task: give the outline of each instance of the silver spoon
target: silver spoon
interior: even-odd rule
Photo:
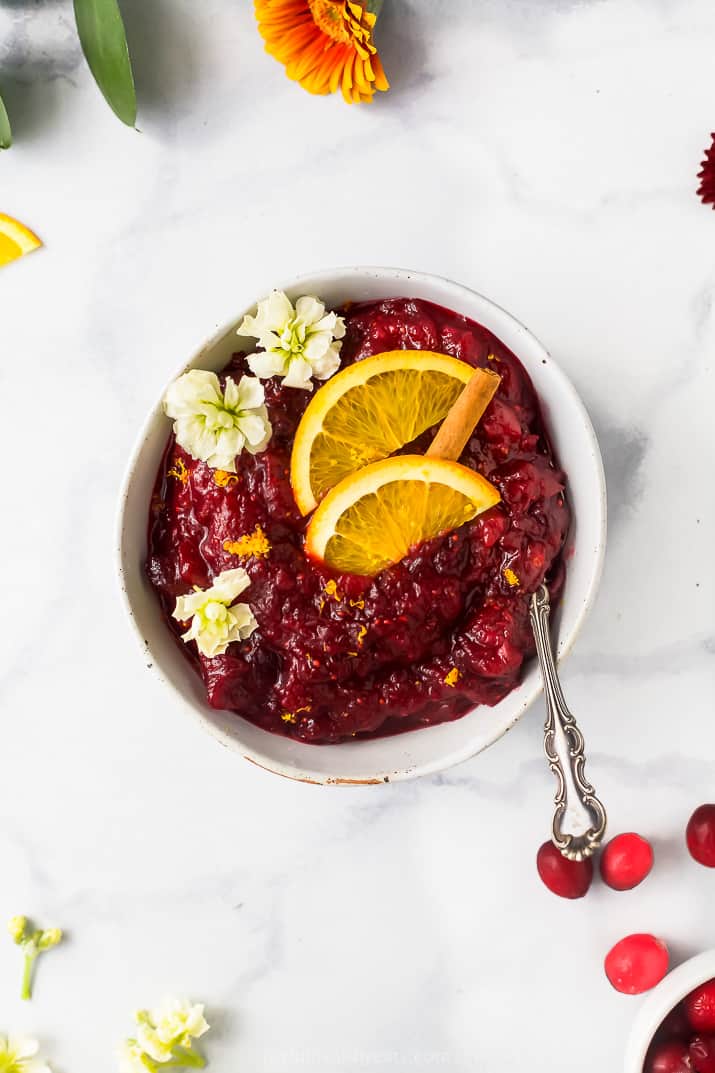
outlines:
[[[543,584],[532,596],[530,604],[530,616],[544,688],[547,714],[544,729],[544,748],[549,765],[558,782],[555,798],[555,811],[552,826],[552,841],[567,859],[579,861],[589,858],[601,844],[606,830],[607,818],[605,809],[585,775],[584,738],[566,704],[557,671],[549,630],[550,606],[548,588]]]

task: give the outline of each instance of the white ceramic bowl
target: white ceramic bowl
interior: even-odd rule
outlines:
[[[643,1065],[650,1045],[657,1030],[665,1018],[692,990],[709,980],[715,978],[715,950],[709,950],[688,960],[670,972],[647,996],[640,1007],[629,1039],[624,1066],[624,1073],[643,1073]]]
[[[132,455],[121,494],[118,524],[118,568],[126,607],[145,652],[145,662],[172,690],[180,706],[187,707],[220,742],[240,752],[247,759],[278,774],[323,784],[370,784],[411,778],[440,770],[471,757],[494,742],[511,727],[541,692],[537,664],[527,666],[521,685],[495,707],[480,707],[455,721],[386,738],[320,746],[303,744],[269,733],[232,714],[211,709],[206,703],[201,680],[179,649],[164,620],[144,571],[147,546],[147,516],[154,480],[171,426],[157,401],[144,426]],[[509,314],[475,292],[446,279],[398,269],[346,268],[307,275],[281,288],[293,299],[305,293],[317,294],[331,307],[348,300],[361,301],[403,296],[427,300],[454,310],[484,325],[518,356],[532,378],[557,455],[569,476],[568,496],[575,516],[567,550],[567,579],[559,615],[559,657],[569,651],[595,597],[605,549],[606,499],[602,462],[591,422],[575,390],[538,341]],[[252,349],[254,342],[236,336],[236,326],[262,295],[251,295],[249,305],[177,370],[175,376],[192,367],[220,370],[236,349]]]

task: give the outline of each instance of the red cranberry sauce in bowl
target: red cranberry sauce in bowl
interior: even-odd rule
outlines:
[[[495,705],[519,684],[523,665],[534,651],[528,615],[529,596],[546,578],[553,598],[558,598],[564,578],[563,549],[570,523],[564,476],[549,444],[531,379],[515,355],[483,326],[427,301],[398,298],[345,306],[341,367],[382,352],[401,349],[437,351],[501,374],[498,391],[468,442],[459,462],[483,474],[501,493],[501,502],[465,525],[413,549],[406,558],[373,578],[336,574],[304,555],[303,540],[307,521],[296,508],[289,477],[291,450],[297,425],[312,396],[308,391],[282,386],[277,377],[263,381],[272,437],[264,452],[239,456],[236,474],[226,474],[192,458],[170,437],[156,481],[149,519],[148,577],[178,642],[203,679],[209,705],[233,712],[268,731],[308,743],[329,743],[396,733],[457,719],[478,705]],[[171,616],[179,596],[209,587],[221,571],[243,566],[251,579],[245,596],[259,625],[248,639],[232,643],[224,653],[209,658],[178,639],[183,629]],[[244,355],[236,353],[223,373],[237,378],[248,371]],[[434,428],[405,449],[423,454],[434,434]]]

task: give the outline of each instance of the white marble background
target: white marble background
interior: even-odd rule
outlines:
[[[386,0],[380,38],[393,91],[366,109],[304,95],[261,50],[248,0],[126,0],[123,5],[135,56],[142,133],[125,130],[108,112],[80,59],[66,0],[0,0],[0,85],[15,123],[16,146],[0,157],[0,207],[36,228],[47,248],[0,274],[2,444],[5,469],[1,532],[3,661],[0,676],[0,920],[20,911],[69,929],[69,941],[40,965],[34,1003],[19,1003],[19,953],[0,934],[0,1030],[33,1030],[60,1073],[108,1070],[133,1008],[175,991],[206,1001],[215,1027],[206,1046],[215,1073],[445,1069],[451,1073],[600,1073],[617,1071],[638,1000],[617,996],[602,976],[601,960],[613,941],[633,930],[654,930],[670,942],[676,959],[715,944],[714,877],[686,858],[681,831],[694,806],[715,796],[713,392],[715,216],[696,201],[695,174],[715,120],[712,80],[715,16],[712,0]],[[621,896],[598,887],[579,904],[557,901],[537,881],[533,855],[548,830],[553,785],[541,756],[541,706],[489,753],[440,776],[405,785],[334,791],[295,785],[252,768],[205,738],[148,674],[123,618],[112,571],[113,518],[120,477],[139,423],[172,369],[218,324],[273,283],[307,269],[347,263],[392,264],[443,273],[475,287],[513,311],[546,343],[585,397],[601,439],[611,494],[610,546],[600,599],[565,672],[566,689],[590,741],[590,772],[610,810],[612,831],[637,829],[655,839],[658,867],[641,890]]]

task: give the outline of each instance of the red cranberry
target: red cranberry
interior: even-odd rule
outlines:
[[[708,867],[715,867],[715,804],[704,804],[697,808],[689,820],[686,831],[686,840],[689,851],[695,860]]]
[[[561,897],[571,899],[583,898],[587,892],[593,879],[593,864],[590,858],[580,862],[567,860],[550,840],[541,846],[537,855],[537,869],[540,877],[549,890]]]
[[[690,1045],[689,1052],[693,1070],[697,1073],[715,1073],[715,1036],[711,1035],[706,1035],[702,1036],[696,1036],[691,1040]]]
[[[659,1030],[659,1037],[669,1039],[675,1037],[684,1040],[688,1038],[692,1033],[692,1029],[687,1017],[683,1003],[679,1003],[667,1016],[662,1023]]]
[[[684,1007],[688,1022],[697,1031],[710,1033],[715,1032],[715,980],[710,980],[696,989],[688,995],[684,1001]]]
[[[626,833],[617,836],[608,843],[602,853],[600,860],[601,875],[605,883],[614,890],[623,891],[632,889],[644,880],[651,870],[653,863],[653,851],[650,843],[639,835],[634,833]]]
[[[633,934],[619,941],[607,954],[604,965],[607,977],[615,989],[623,994],[636,995],[649,990],[662,980],[668,971],[669,955],[666,945],[651,934]]]
[[[668,1040],[657,1045],[650,1054],[645,1067],[645,1073],[690,1073],[693,1068],[690,1058],[688,1044],[680,1040]]]

